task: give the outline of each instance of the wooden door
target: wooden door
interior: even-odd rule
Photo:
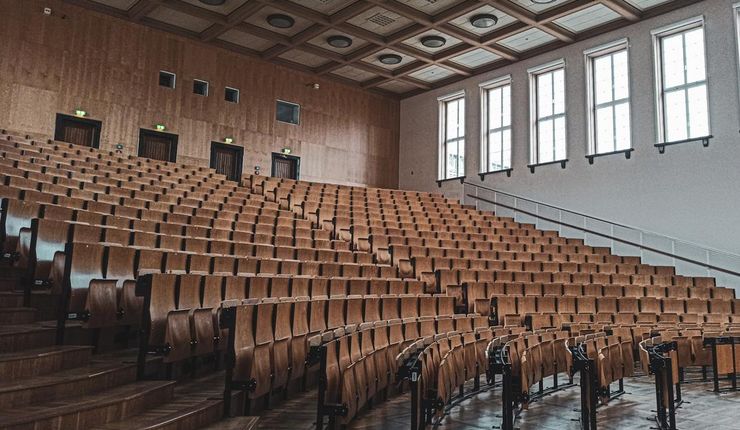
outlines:
[[[272,176],[278,178],[299,179],[299,174],[300,158],[298,157],[276,153],[272,153]]]
[[[227,179],[234,181],[239,181],[242,173],[243,155],[243,148],[236,146],[223,144],[216,142],[212,142],[211,147],[211,152],[210,167],[216,170],[217,173],[226,175]]]
[[[102,125],[100,121],[91,120],[84,118],[69,116],[70,115],[57,114],[54,139],[58,141],[62,141],[78,145],[96,148],[99,148],[100,142],[100,133]]]
[[[141,129],[139,143],[138,156],[163,161],[176,162],[178,136],[173,134],[166,133],[150,130]]]

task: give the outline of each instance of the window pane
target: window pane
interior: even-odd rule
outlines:
[[[463,139],[457,142],[458,157],[457,158],[458,163],[457,166],[457,171],[455,176],[463,176],[465,171],[465,143]]]
[[[553,109],[555,114],[560,114],[565,112],[565,91],[564,70],[560,69],[553,72],[553,88],[554,92],[553,97]]]
[[[537,76],[537,104],[538,106],[537,117],[540,118],[546,117],[552,115],[552,73],[545,73]]]
[[[631,148],[631,131],[629,102],[624,102],[615,106],[615,150],[623,150]]]
[[[613,78],[614,82],[614,100],[625,99],[629,97],[629,70],[628,55],[626,50],[625,50],[612,54],[613,62],[613,66],[614,74]]]
[[[594,83],[594,88],[595,104],[601,104],[607,102],[612,101],[612,87],[611,64],[611,55],[607,55],[593,59]]]
[[[465,134],[465,102],[464,98],[460,98],[462,99],[457,100],[458,109],[457,128],[457,136],[462,138]]]
[[[670,88],[675,86],[684,84],[684,69],[683,46],[683,34],[675,34],[677,35],[667,36],[661,39],[663,60],[663,81],[664,88]]]
[[[491,129],[500,128],[502,125],[501,121],[502,117],[502,102],[501,98],[502,92],[500,88],[495,88],[497,89],[489,90],[489,126]]]
[[[502,168],[507,169],[505,168],[510,168],[511,164],[511,130],[507,129],[503,131],[502,141],[503,151]]]
[[[511,126],[511,85],[506,85],[501,89],[502,93],[502,126]]]
[[[665,132],[667,141],[675,141],[687,139],[687,119],[685,101],[685,90],[677,90],[665,93]]]
[[[686,64],[686,78],[687,84],[706,80],[704,45],[703,28],[700,27],[685,33],[686,53],[687,53]]]
[[[458,137],[458,108],[459,104],[455,101],[450,101],[445,104],[446,108],[446,140],[453,139]]]
[[[553,120],[543,120],[538,122],[538,142],[539,150],[537,163],[543,163],[553,161]]]
[[[555,119],[555,128],[554,132],[555,136],[555,140],[554,144],[555,148],[555,160],[561,160],[566,158],[566,142],[565,117],[559,117]]]
[[[457,155],[455,151],[457,147],[456,143],[452,142],[447,145],[447,149],[446,160],[447,161],[446,168],[446,178],[452,178],[457,176]]]
[[[489,163],[488,170],[491,171],[500,169],[501,159],[502,155],[501,148],[501,144],[502,132],[494,132],[489,134]]]
[[[709,135],[709,124],[706,85],[701,86],[688,89],[690,128],[690,137],[701,137]]]
[[[614,138],[613,109],[610,105],[596,110],[596,153],[604,153],[614,151]]]

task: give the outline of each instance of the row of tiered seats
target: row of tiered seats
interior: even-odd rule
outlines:
[[[127,330],[140,325],[138,377],[162,374],[152,371],[151,356],[161,357],[170,378],[173,366],[197,374],[196,362],[227,367],[224,400],[228,413],[247,412],[281,394],[319,382],[318,410],[347,411],[329,418],[331,422],[347,424],[365,406],[394,392],[394,376],[411,350],[427,367],[426,383],[434,395],[436,412],[442,413],[458,387],[488,369],[482,345],[512,346],[521,384],[525,388],[569,370],[565,344],[576,334],[628,328],[621,341],[584,347],[598,355],[604,384],[628,373],[611,344],[636,346],[650,327],[676,327],[697,322],[724,331],[737,320],[738,304],[733,291],[715,285],[714,279],[677,276],[673,268],[642,265],[639,258],[615,256],[603,249],[465,206],[438,195],[245,176],[239,185],[208,169],[149,160],[8,134],[0,143],[2,215],[0,234],[3,253],[24,277],[26,306],[43,293],[62,297],[61,328],[70,319],[82,321],[84,329]],[[245,406],[232,408],[231,399],[241,397]],[[98,418],[97,424],[131,417]],[[523,325],[539,331],[524,333]]]

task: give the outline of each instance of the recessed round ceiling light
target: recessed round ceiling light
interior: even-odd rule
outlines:
[[[532,0],[533,3],[538,4],[548,4],[553,3],[557,0]]]
[[[431,48],[439,48],[445,45],[446,39],[440,36],[434,35],[428,35],[430,36],[425,36],[420,39],[421,43],[426,47]]]
[[[340,35],[335,35],[327,38],[327,43],[331,46],[337,48],[346,48],[352,45],[352,39],[348,37]]]
[[[210,6],[219,6],[224,4],[226,0],[200,0],[200,2]]]
[[[488,28],[492,27],[498,23],[498,19],[495,15],[491,14],[478,14],[470,17],[470,22],[474,27],[479,28]]]
[[[383,64],[390,65],[394,65],[398,64],[402,61],[402,57],[400,55],[394,54],[383,54],[378,57],[378,60]]]
[[[283,29],[292,27],[296,21],[293,18],[287,15],[279,14],[272,14],[267,17],[266,20],[268,24],[274,27]]]

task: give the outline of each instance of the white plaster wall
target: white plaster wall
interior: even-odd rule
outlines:
[[[513,174],[509,179],[503,174],[488,175],[484,185],[607,219],[733,253],[740,254],[740,121],[737,48],[732,0],[706,0],[700,3],[642,22],[436,90],[403,100],[401,104],[399,188],[443,192],[452,197],[459,197],[461,186],[456,180],[437,187],[438,125],[437,97],[462,89],[466,90],[466,172],[468,181],[478,182],[480,147],[480,106],[479,83],[507,74],[512,74],[513,130]],[[698,15],[704,15],[706,28],[711,126],[714,137],[707,149],[697,143],[670,147],[661,156],[653,146],[656,142],[654,70],[651,30]],[[597,158],[591,166],[585,158],[587,150],[585,72],[583,50],[626,37],[630,40],[630,58],[633,155],[629,161],[620,155]],[[526,167],[529,160],[529,103],[527,69],[560,58],[566,59],[568,164],[565,170],[556,165],[539,168],[532,175]]]

